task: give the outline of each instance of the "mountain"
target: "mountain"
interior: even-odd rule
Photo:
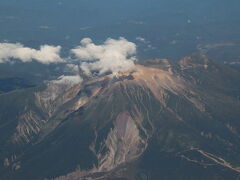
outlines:
[[[166,59],[152,59],[138,63],[134,71],[116,74],[109,74],[85,80],[81,83],[53,80],[38,87],[17,90],[0,94],[0,173],[0,179],[7,180],[23,180],[27,179],[38,180],[46,179],[61,180],[101,180],[145,180],[168,179],[238,179],[240,174],[240,72],[216,62],[201,54],[196,54],[175,62],[171,62]]]

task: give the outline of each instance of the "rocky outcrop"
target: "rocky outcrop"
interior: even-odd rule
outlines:
[[[100,149],[100,152],[96,153],[98,157],[99,163],[98,167],[99,166],[98,170],[101,172],[102,171],[109,171],[117,167],[118,165],[129,162],[133,160],[139,156],[145,149],[147,145],[146,139],[144,139],[140,136],[140,132],[136,124],[128,112],[124,112],[119,115],[114,123],[114,127],[112,128],[108,134],[107,138]],[[107,152],[101,151],[102,149],[107,149]]]
[[[25,112],[20,116],[20,120],[16,128],[16,131],[12,138],[14,143],[29,143],[34,137],[41,129],[46,122],[47,120],[42,119],[37,113],[31,110]]]
[[[40,91],[34,93],[34,101],[32,106],[26,106],[24,111],[20,115],[18,124],[16,128],[16,131],[13,136],[12,139],[14,143],[28,143],[44,128],[46,123],[55,116],[59,109],[65,104],[75,98],[79,91],[81,86],[78,81],[74,82],[72,81],[64,80],[64,81],[60,78],[59,80],[55,80],[51,81],[46,84],[46,88]],[[81,103],[85,101],[81,99],[66,109],[70,109],[69,113],[75,110],[81,106]]]
[[[36,105],[46,114],[48,118],[52,117],[54,113],[58,110],[59,107],[72,99],[76,96],[79,91],[80,87],[80,84],[74,84],[66,82],[60,83],[54,81],[47,83],[47,87],[45,90],[35,93],[36,101]]]

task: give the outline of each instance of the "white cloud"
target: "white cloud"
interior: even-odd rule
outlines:
[[[152,46],[150,41],[149,41],[144,38],[139,36],[140,37],[136,37],[136,40],[140,41],[141,43],[145,44],[146,48],[145,50],[144,48],[144,51],[148,51],[150,48],[150,50],[153,49],[151,50],[156,49],[156,47]]]
[[[64,61],[63,60],[60,56],[61,46],[52,46],[46,45],[40,46],[40,49],[38,50],[27,47],[24,47],[22,44],[18,43],[15,44],[11,43],[0,43],[0,62],[7,62],[11,60],[12,59],[17,59],[22,61],[23,62],[29,62],[35,60],[41,63],[46,64],[60,62]]]
[[[148,43],[145,38],[141,37],[137,37],[136,40],[137,40],[144,43]]]
[[[94,44],[90,38],[85,38],[81,40],[80,45],[71,50],[71,53],[74,54],[78,61],[80,61],[80,67],[86,74],[91,75],[91,71],[99,71],[99,74],[102,74],[108,71],[114,73],[129,71],[133,70],[135,66],[134,61],[136,60],[135,56],[136,52],[136,46],[134,43],[130,42],[124,38],[120,37],[119,39],[113,39],[109,38],[102,44],[98,45]],[[0,63],[11,62],[15,62],[15,60],[19,60],[25,62],[37,61],[41,63],[46,64],[62,62],[68,62],[60,56],[61,46],[56,46],[44,45],[37,49],[26,47],[20,43],[11,43],[5,42],[0,44]],[[69,62],[64,71],[71,72],[75,74],[79,72],[78,65],[72,64],[71,63],[73,59],[69,58]]]
[[[65,69],[64,68],[65,72],[67,72],[77,74],[79,73],[79,66],[74,64],[66,64]]]
[[[53,83],[57,84],[72,85],[78,84],[82,82],[83,81],[81,77],[78,75],[76,75],[68,76],[63,75],[61,76],[56,80],[52,81]]]
[[[82,70],[87,74],[90,75],[92,70],[98,70],[100,74],[110,71],[114,73],[122,72],[131,70],[135,68],[134,61],[137,59],[133,56],[136,54],[136,45],[133,43],[128,41],[124,38],[120,37],[122,38],[116,39],[112,39],[110,38],[106,40],[103,44],[99,45],[94,44],[90,38],[85,38],[81,40],[81,45],[71,50],[72,53],[80,60],[86,60],[81,65]]]

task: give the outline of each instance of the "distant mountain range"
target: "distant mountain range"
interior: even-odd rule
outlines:
[[[41,85],[2,93],[0,99],[0,180],[41,180],[45,179],[60,180],[142,180],[173,179],[184,180],[188,179],[201,180],[240,179],[240,72],[223,64],[214,61],[202,54],[196,54],[184,58],[177,62],[171,62],[166,59],[153,59],[139,62],[133,72],[128,72],[115,75],[111,74],[84,80],[81,84],[69,82],[58,83],[56,79]]]

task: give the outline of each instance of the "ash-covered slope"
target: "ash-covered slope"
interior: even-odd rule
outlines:
[[[215,62],[203,55],[194,55],[185,58],[177,63],[172,63],[166,60],[150,60],[136,66],[134,71],[116,75],[108,75],[96,78],[79,83],[62,83],[50,82],[44,87],[0,95],[1,106],[0,127],[1,162],[0,169],[0,179],[44,179],[44,178],[61,180],[94,179],[125,179],[130,180],[151,179],[236,179],[240,174],[240,99],[240,73]]]

